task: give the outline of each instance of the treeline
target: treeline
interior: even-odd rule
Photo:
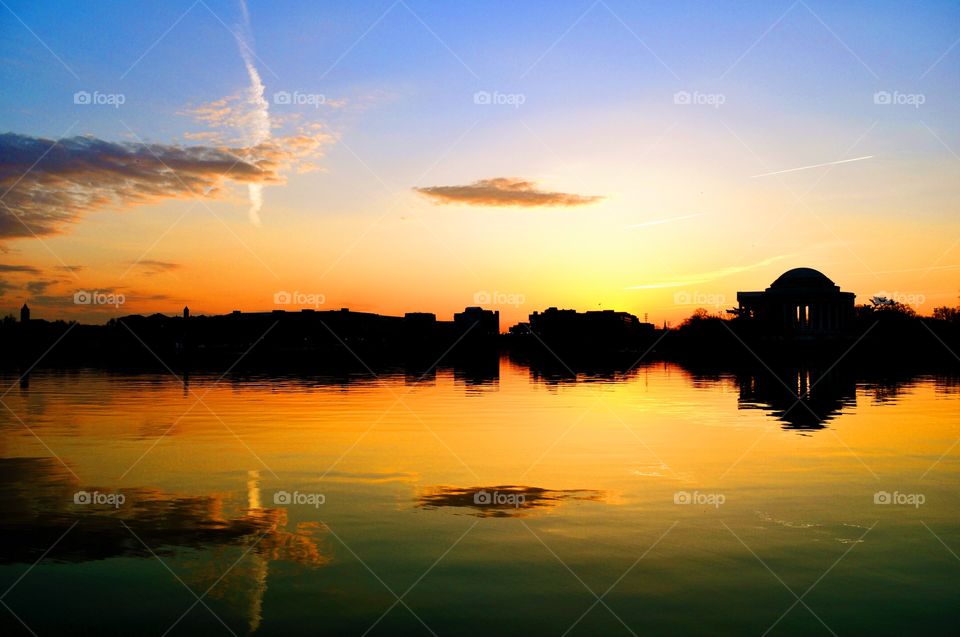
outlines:
[[[960,366],[960,307],[936,307],[931,316],[921,316],[910,306],[882,297],[874,297],[866,304],[856,306],[854,323],[842,339],[778,341],[764,338],[756,332],[754,323],[748,318],[739,316],[734,310],[723,314],[711,314],[705,309],[698,309],[669,335],[658,349],[664,357],[692,361],[732,361],[789,358],[842,358],[849,363],[867,365]]]

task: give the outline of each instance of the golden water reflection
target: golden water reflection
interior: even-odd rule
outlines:
[[[857,598],[862,572],[909,581],[925,598],[902,602],[932,605],[951,618],[948,594],[935,592],[951,577],[950,556],[920,521],[951,545],[960,535],[956,520],[960,465],[953,450],[960,433],[960,383],[948,375],[859,379],[808,370],[781,370],[777,377],[755,373],[697,372],[658,363],[626,373],[549,376],[503,360],[496,374],[449,371],[368,378],[191,378],[186,388],[168,376],[89,373],[37,374],[4,398],[13,413],[0,414],[0,579],[9,586],[41,556],[41,565],[16,585],[7,601],[29,624],[54,633],[64,628],[38,604],[47,578],[98,572],[84,625],[94,630],[109,627],[95,600],[145,581],[166,588],[170,607],[133,604],[144,629],[179,621],[178,630],[201,633],[213,618],[202,609],[176,620],[191,603],[171,570],[235,630],[266,635],[297,632],[298,622],[321,615],[332,632],[362,632],[394,601],[386,587],[401,593],[443,554],[443,561],[423,583],[417,609],[447,633],[475,611],[456,600],[468,588],[471,598],[495,607],[509,592],[486,584],[503,578],[516,584],[515,597],[538,589],[554,603],[551,619],[524,608],[560,633],[574,620],[582,586],[565,587],[556,556],[602,591],[666,530],[674,528],[644,563],[644,575],[618,585],[619,611],[650,632],[665,632],[678,620],[670,601],[689,592],[694,609],[724,616],[732,634],[763,631],[777,613],[765,572],[728,528],[791,581],[811,582],[852,544],[874,561],[860,571],[831,574],[848,611],[887,599],[882,583],[870,582],[875,599]],[[925,494],[924,508],[877,507],[873,494],[882,491]],[[76,504],[79,491],[124,494],[120,507]],[[735,601],[715,592],[729,588],[758,599],[754,617],[735,614]],[[278,502],[280,493],[323,494],[322,504]],[[386,622],[386,632],[413,630],[398,618]],[[785,633],[803,634],[810,626],[787,623]],[[886,617],[877,634],[903,626]],[[834,609],[831,624],[843,625],[846,610]],[[469,529],[458,549],[444,553]]]

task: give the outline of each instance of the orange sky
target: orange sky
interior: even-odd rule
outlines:
[[[175,313],[188,304],[194,313],[340,307],[391,314],[428,310],[443,318],[475,303],[501,311],[502,329],[547,306],[622,310],[675,324],[701,306],[716,312],[734,305],[737,290],[763,289],[787,268],[818,268],[861,302],[882,293],[928,314],[938,305],[956,305],[960,296],[960,217],[957,213],[958,94],[953,78],[960,62],[936,15],[903,19],[883,15],[904,31],[882,45],[853,9],[824,15],[833,33],[801,7],[786,13],[771,32],[763,15],[725,16],[750,35],[720,38],[709,15],[685,16],[681,35],[666,6],[647,18],[664,21],[645,49],[622,27],[635,19],[592,12],[560,41],[534,7],[519,11],[512,25],[470,25],[439,9],[422,18],[450,37],[446,50],[419,25],[413,32],[400,14],[387,16],[362,40],[364,20],[328,6],[339,29],[315,32],[299,27],[317,16],[246,12],[235,33],[191,15],[161,40],[147,27],[131,30],[131,49],[149,51],[139,60],[119,50],[90,51],[43,9],[22,7],[24,20],[48,36],[46,50],[25,30],[8,27],[11,48],[0,52],[21,63],[4,71],[19,94],[0,99],[10,133],[0,135],[0,310],[13,312],[26,301],[38,317],[100,322],[129,313]],[[140,19],[120,7],[103,22]],[[281,46],[291,32],[299,33],[297,54]],[[293,306],[274,303],[279,292],[297,293]],[[93,33],[110,25],[83,15]],[[182,53],[190,52],[192,72],[184,72]],[[538,23],[520,39],[512,30]],[[75,303],[78,291],[99,302]]]

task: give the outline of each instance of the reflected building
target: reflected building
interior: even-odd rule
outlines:
[[[815,430],[826,428],[826,423],[842,414],[843,410],[856,405],[856,384],[854,378],[835,370],[825,373],[821,370],[808,367],[795,367],[777,370],[776,376],[765,370],[738,375],[739,392],[738,407],[742,409],[761,409],[769,412],[783,423],[784,429]]]
[[[756,334],[760,337],[777,340],[814,340],[836,338],[848,335],[855,318],[854,307],[856,294],[842,291],[835,283],[819,271],[809,268],[795,268],[784,273],[763,291],[745,291],[736,293],[739,306],[736,314],[754,326]]]

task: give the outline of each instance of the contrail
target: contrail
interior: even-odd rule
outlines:
[[[692,214],[656,220],[625,226],[628,228],[638,228],[659,225],[671,222],[704,216],[705,213],[696,213]]]
[[[761,174],[753,175],[749,178],[755,178],[780,174],[804,170],[821,167],[853,162],[869,159],[875,157],[871,155],[870,156],[866,156],[818,164],[771,172]]]
[[[265,87],[253,60],[250,20],[245,0],[239,0],[243,17],[243,25],[235,30],[234,34],[250,80],[250,85],[247,98],[251,110],[247,117],[243,118],[247,146],[251,149],[270,139],[271,133],[271,126],[268,103],[264,97]],[[261,184],[247,184],[250,202],[249,219],[253,225],[260,226],[259,214],[263,201]],[[253,161],[253,151],[246,158]]]

